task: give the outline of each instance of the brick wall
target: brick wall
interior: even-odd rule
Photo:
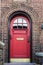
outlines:
[[[0,0],[0,40],[4,42],[6,46],[6,50],[8,50],[8,19],[9,15],[16,11],[20,10],[23,11],[27,12],[31,17],[32,19],[32,48],[33,52],[32,50],[33,54],[33,62],[35,57],[34,56],[35,52],[39,51],[37,52],[41,51],[39,50],[43,51],[43,30],[41,29],[41,25],[43,21],[43,0],[22,0],[24,1],[16,0]],[[7,53],[6,51],[5,58],[9,57],[8,56]],[[16,1],[17,1],[17,2],[16,3]],[[6,61],[7,61],[7,60],[6,59]]]

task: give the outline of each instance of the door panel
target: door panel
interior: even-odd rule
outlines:
[[[11,54],[12,52],[11,57],[15,57],[18,58],[16,57],[20,58],[24,57],[22,58],[26,57],[24,58],[29,57],[30,57],[30,52],[29,54],[30,50],[30,43],[28,41],[27,37],[27,32],[25,30],[26,33],[20,33],[24,31],[22,31],[20,32],[20,30],[18,34],[18,32],[14,33],[13,32],[12,39],[11,38],[12,42],[10,41],[12,47],[9,48],[13,48],[10,50],[12,50]],[[28,53],[28,51],[29,51],[29,52]]]

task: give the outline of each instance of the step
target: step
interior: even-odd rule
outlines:
[[[4,65],[35,65],[35,63],[23,62],[17,62],[13,63],[4,63]]]
[[[12,58],[11,57],[10,62],[14,63],[15,62],[30,62],[30,58]]]

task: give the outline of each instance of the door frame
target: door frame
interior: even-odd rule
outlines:
[[[15,11],[17,12],[13,12],[8,18],[8,64],[10,61],[10,23],[12,19],[12,18],[18,15],[20,15],[24,16],[29,19],[30,23],[30,62],[32,62],[32,20],[30,16],[30,14],[29,16],[26,12],[22,11]]]

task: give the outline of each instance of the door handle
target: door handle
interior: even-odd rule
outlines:
[[[30,42],[30,36],[28,39],[28,42]]]

